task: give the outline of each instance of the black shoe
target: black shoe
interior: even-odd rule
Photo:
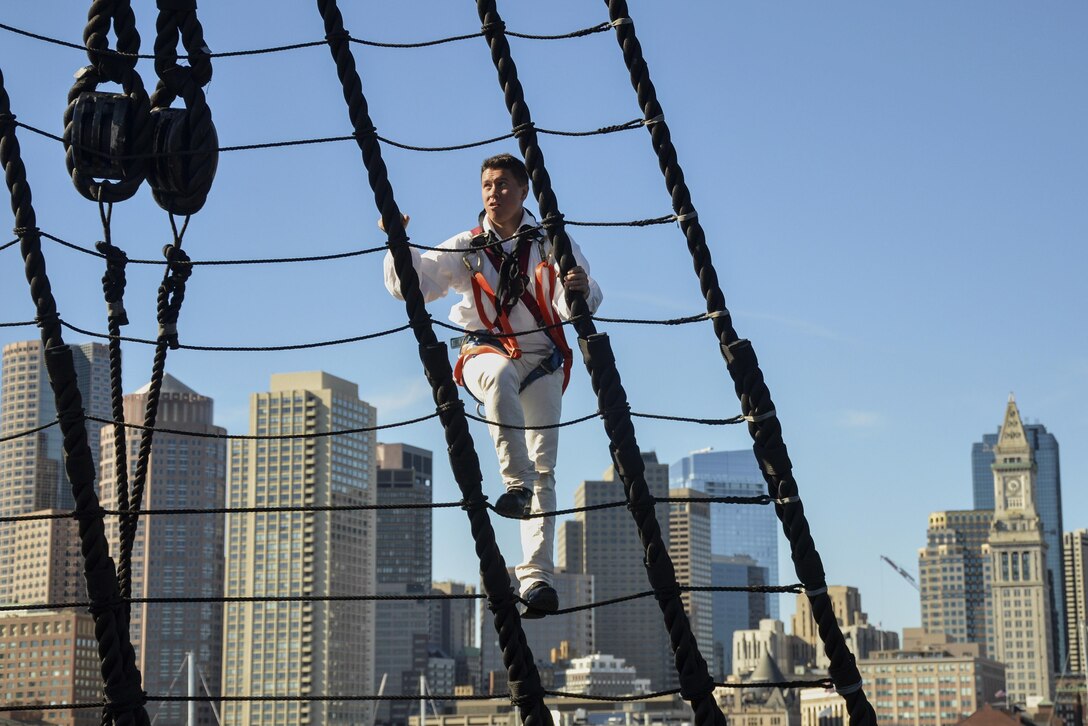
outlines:
[[[530,489],[523,487],[508,488],[495,502],[494,511],[503,517],[518,518],[526,518],[530,513],[533,493]]]
[[[542,581],[538,581],[522,596],[526,604],[525,610],[520,616],[525,619],[539,619],[556,612],[559,608],[558,596],[556,591],[553,587]]]

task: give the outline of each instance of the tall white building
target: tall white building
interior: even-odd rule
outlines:
[[[140,519],[134,543],[132,562],[132,596],[137,597],[222,597],[224,530],[221,514],[150,515]],[[166,694],[190,651],[211,695],[220,694],[223,606],[217,603],[132,604],[129,631],[146,692]],[[204,509],[224,507],[225,497],[226,443],[221,439],[196,437],[180,433],[157,432],[153,439],[142,509]],[[166,373],[160,392],[157,427],[183,432],[222,435],[226,430],[213,424],[214,402]],[[102,430],[101,499],[103,508],[119,509],[116,487],[118,473],[112,425]],[[123,399],[126,421],[142,421],[148,398],[149,384]],[[156,723],[168,726],[184,724],[187,709],[185,703],[162,703],[155,711]],[[140,432],[129,430],[126,439],[130,485],[139,450]],[[119,552],[119,518],[107,517],[105,526],[114,558]],[[210,704],[197,705],[197,717],[204,723],[214,723]]]
[[[0,518],[50,510],[71,511],[74,507],[74,501],[64,467],[62,435],[58,425],[29,435],[0,442]],[[0,367],[0,438],[47,424],[56,419],[55,401],[45,367],[41,340],[29,340],[4,345]],[[102,344],[70,345],[84,409],[89,415],[110,418],[108,351]],[[10,523],[0,523],[0,602],[15,602],[18,588],[14,582],[16,549],[15,526]],[[97,467],[100,424],[87,421],[88,444]]]
[[[1009,703],[1025,703],[1028,697],[1041,697],[1048,700],[1053,698],[1053,639],[1050,624],[1051,605],[1046,566],[1046,546],[1040,518],[1035,507],[1035,463],[1014,398],[1010,395],[998,441],[994,448],[995,512],[988,545],[990,561],[995,646],[994,659],[1006,665],[1007,691]]]
[[[269,391],[251,395],[250,433],[260,435],[302,435],[306,438],[231,441],[227,499],[231,507],[323,506],[369,505],[375,503],[375,436],[367,432],[333,436],[313,435],[374,425],[376,410],[358,397],[358,385],[323,372],[273,374]],[[356,695],[374,681],[374,604],[360,601],[322,602],[273,602],[227,603],[224,621],[223,692],[225,696],[264,695],[321,696]],[[375,589],[375,519],[373,510],[328,512],[260,512],[227,516],[226,595],[270,597],[371,594]],[[291,702],[228,702],[223,705],[223,724],[237,726],[369,724],[370,709],[363,701],[313,701]]]
[[[1063,542],[1066,630],[1069,640],[1069,672],[1083,674],[1088,670],[1085,653],[1086,644],[1084,638],[1086,623],[1088,619],[1088,529],[1081,529],[1064,533]]]

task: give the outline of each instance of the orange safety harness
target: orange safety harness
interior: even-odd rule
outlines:
[[[510,311],[518,301],[522,302],[538,324],[548,336],[562,360],[564,392],[568,384],[572,362],[572,352],[566,341],[558,313],[552,302],[558,281],[554,267],[548,261],[540,242],[541,261],[535,268],[535,296],[527,289],[530,244],[519,243],[516,249],[519,279],[522,283],[519,295],[504,294],[505,304],[482,273],[482,256],[486,256],[501,274],[504,263],[503,254],[492,246],[476,250],[479,266],[474,267],[469,260],[472,251],[466,252],[463,261],[471,276],[475,306],[486,334],[468,336],[454,367],[454,378],[458,385],[464,386],[463,366],[472,357],[483,354],[500,354],[512,359],[520,359],[522,352],[508,318]],[[542,375],[553,372],[557,367],[547,367],[545,362],[524,379],[522,389]],[[472,247],[481,247],[488,239],[482,227],[472,229]],[[486,299],[495,313],[494,319],[489,319],[483,303]],[[505,293],[500,282],[500,293]]]

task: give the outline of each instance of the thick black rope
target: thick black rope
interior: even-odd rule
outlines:
[[[470,504],[465,507],[479,560],[483,590],[487,594],[509,680],[520,694],[514,700],[525,726],[552,726],[552,719],[540,692],[540,677],[523,631],[506,565],[497,545],[486,506],[477,504],[483,501],[481,468],[449,362],[446,346],[436,338],[413,265],[400,210],[395,200],[377,139],[361,132],[374,128],[361,82],[336,0],[318,0],[317,5],[342,87],[350,119],[381,217],[409,319],[419,345],[419,353],[436,404],[440,410],[453,473],[464,498]]]
[[[725,726],[726,720],[713,697],[713,682],[693,634],[681,599],[674,568],[663,539],[644,474],[644,463],[636,440],[626,395],[620,380],[607,336],[596,332],[584,297],[567,290],[566,294],[585,363],[601,410],[611,412],[603,416],[611,452],[644,547],[648,580],[654,590],[661,594],[658,599],[669,635],[683,696],[693,706],[696,726]],[[477,0],[478,13],[486,35],[513,127],[523,130],[518,139],[542,219],[550,221],[545,227],[563,277],[577,265],[538,142],[537,137],[494,0]]]
[[[825,651],[830,660],[829,672],[838,691],[846,700],[852,726],[876,726],[876,715],[861,686],[862,679],[840,629],[827,592],[823,565],[812,538],[794,477],[774,405],[751,343],[739,337],[732,324],[711,258],[710,252],[666,123],[625,0],[604,0],[644,116],[674,210],[678,217],[707,306],[708,313],[712,314],[715,333],[745,416],[750,417],[749,430],[754,442],[753,449],[772,497],[789,503],[776,505],[776,511],[791,546],[791,554],[798,577],[805,585]]]
[[[83,401],[79,390],[71,351],[64,342],[38,233],[31,191],[21,157],[8,95],[0,71],[0,164],[4,169],[27,279],[41,330],[46,368],[54,395],[63,438],[64,464],[75,500],[88,594],[91,602],[102,675],[109,711],[118,726],[149,726],[149,719],[145,707],[140,674],[129,637],[124,605],[119,602],[120,591],[113,561],[110,557],[98,498],[95,489],[95,471],[83,417]]]

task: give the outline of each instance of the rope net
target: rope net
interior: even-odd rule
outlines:
[[[61,136],[15,120],[0,71],[0,156],[11,196],[16,239],[0,246],[0,252],[18,245],[36,314],[34,321],[0,323],[0,327],[39,326],[57,413],[55,421],[0,436],[6,443],[59,425],[75,510],[0,518],[0,524],[70,518],[78,522],[88,599],[50,603],[17,609],[88,608],[94,618],[105,701],[51,705],[48,710],[102,708],[102,724],[150,724],[146,705],[195,699],[144,692],[129,633],[131,606],[187,603],[423,601],[445,599],[484,599],[492,614],[513,703],[525,726],[549,726],[553,721],[543,697],[584,697],[544,688],[524,630],[506,563],[495,541],[480,463],[467,421],[506,426],[468,413],[455,385],[447,349],[434,328],[470,332],[433,319],[426,309],[410,251],[435,249],[408,241],[381,147],[415,151],[456,151],[516,138],[529,172],[530,186],[562,276],[577,265],[565,227],[645,227],[676,223],[685,236],[707,313],[660,320],[592,316],[581,294],[566,292],[574,328],[597,402],[596,412],[554,425],[560,428],[600,418],[625,499],[532,515],[553,517],[615,507],[628,507],[643,545],[649,590],[558,610],[557,616],[652,596],[659,603],[675,662],[680,688],[640,696],[603,699],[617,702],[678,694],[692,706],[698,726],[726,724],[713,690],[739,684],[714,682],[692,631],[681,595],[699,591],[807,594],[831,665],[829,678],[763,684],[783,688],[834,687],[846,700],[852,726],[875,725],[875,715],[831,607],[822,565],[810,534],[774,407],[750,343],[736,333],[628,10],[623,0],[606,0],[609,21],[558,36],[508,32],[493,0],[477,0],[480,32],[406,43],[361,40],[348,33],[335,0],[316,0],[325,40],[213,54],[206,46],[195,3],[160,3],[153,54],[141,54],[134,14],[127,0],[95,0],[90,7],[83,46],[0,23],[0,29],[34,40],[87,51],[91,64],[76,76]],[[133,548],[141,517],[294,513],[306,516],[401,508],[411,505],[305,504],[286,506],[143,509],[155,433],[242,441],[328,438],[406,426],[437,418],[441,422],[460,501],[429,503],[418,508],[463,508],[479,559],[483,593],[468,595],[307,594],[273,597],[133,596]],[[313,349],[361,342],[411,330],[435,406],[434,412],[396,423],[302,435],[206,435],[156,425],[168,351],[263,352]],[[191,215],[198,213],[210,193],[219,153],[352,141],[357,145],[387,238],[383,245],[319,255],[238,259],[191,259],[182,246]],[[182,344],[178,332],[188,279],[199,266],[294,264],[338,260],[386,251],[392,255],[408,322],[396,328],[317,342],[258,346]],[[513,131],[482,140],[443,146],[413,146],[377,134],[351,47],[423,48],[481,37],[488,45]],[[288,52],[322,45],[331,53],[353,131],[348,135],[220,146],[204,91],[212,76],[212,59]],[[598,332],[595,323],[671,326],[710,321],[740,403],[741,414],[725,419],[632,412],[607,333]],[[792,585],[697,588],[678,583],[654,504],[697,501],[721,504],[773,506],[789,542],[799,582]],[[508,39],[549,40],[576,38],[614,31],[644,117],[588,131],[548,131],[533,124]],[[601,136],[642,128],[648,132],[672,201],[673,214],[622,222],[579,222],[563,219],[539,143],[539,135],[573,137]],[[747,424],[768,490],[759,497],[652,497],[632,420],[637,418],[711,425]],[[104,239],[92,249],[39,230],[16,134],[19,129],[63,143],[73,183],[99,209]],[[105,333],[74,325],[60,317],[45,265],[42,240],[104,261],[103,294],[109,311]],[[160,259],[130,259],[111,239],[113,205],[129,198],[146,179],[169,218],[171,240]],[[111,418],[86,414],[64,329],[108,341]],[[158,333],[154,338],[121,335],[129,320],[124,306],[127,264],[163,267],[155,308]],[[155,348],[142,422],[125,420],[122,381],[122,342]],[[86,423],[104,424],[114,432],[114,509],[100,506]],[[244,696],[197,696],[195,700],[223,702],[416,700],[417,696],[252,694]],[[127,130],[124,149],[87,119],[107,116],[88,106],[91,97]],[[149,95],[135,66],[139,58],[153,59],[158,86]],[[117,561],[111,558],[105,532],[106,519],[115,520],[121,537]],[[104,82],[120,85],[124,93],[95,97],[97,87]],[[440,700],[486,700],[502,696],[446,694]],[[138,440],[130,471],[126,432]]]

